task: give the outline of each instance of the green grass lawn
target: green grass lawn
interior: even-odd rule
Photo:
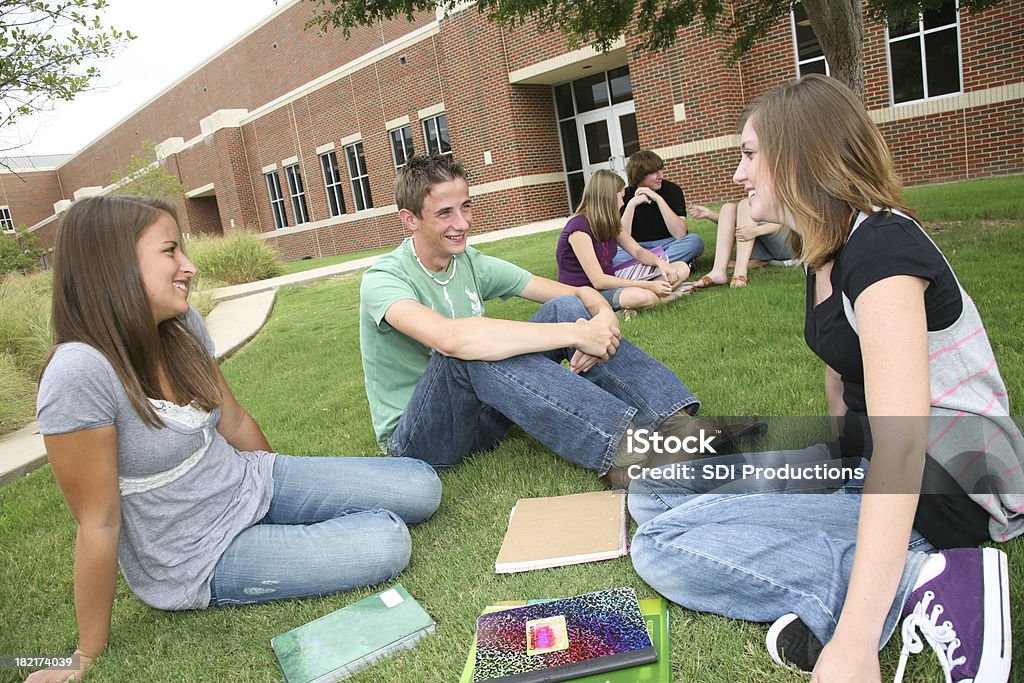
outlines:
[[[559,459],[518,430],[498,447],[443,475],[444,498],[434,518],[413,529],[414,549],[411,565],[399,579],[437,620],[437,632],[417,645],[349,679],[356,682],[447,682],[459,679],[478,613],[493,600],[533,597],[560,597],[621,585],[633,586],[642,597],[653,593],[634,573],[628,558],[573,567],[497,576],[492,567],[515,499],[601,489],[598,477]],[[826,414],[821,364],[802,342],[804,293],[801,269],[762,268],[751,272],[751,286],[744,290],[718,288],[696,294],[623,324],[624,336],[669,365],[703,401],[702,414],[719,415],[819,416]],[[261,424],[276,449],[285,453],[323,455],[373,455],[376,451],[363,385],[358,344],[358,273],[305,288],[281,290],[272,318],[260,334],[223,366],[237,394]],[[98,662],[91,681],[276,681],[281,679],[269,641],[273,636],[368,595],[370,591],[244,608],[172,613],[151,610],[130,593],[123,581],[119,583],[109,650]],[[1024,356],[1019,295],[1011,284],[1020,280],[1024,244],[1023,176],[920,189],[909,193],[912,202],[982,312],[1017,416],[1024,400]],[[0,490],[0,654],[66,653],[76,645],[71,576],[74,527],[48,466]],[[804,676],[779,669],[763,650],[764,627],[671,607],[673,680],[730,682],[805,681]],[[511,260],[541,275],[555,276],[555,232],[481,245],[481,250]],[[1015,632],[1024,635],[1024,544],[1019,540],[1002,546],[1010,555]],[[932,655],[913,656],[906,681],[942,680]],[[488,304],[488,315],[524,319],[536,308],[531,303],[512,301]],[[883,678],[892,679],[899,648],[892,644],[883,651]],[[713,226],[700,220],[694,227],[713,246]],[[1015,654],[1017,681],[1024,675],[1024,653],[1020,646]],[[0,670],[0,682],[18,680],[17,672]],[[704,255],[697,275],[710,269],[711,254]]]

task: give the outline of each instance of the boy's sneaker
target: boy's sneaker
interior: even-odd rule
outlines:
[[[903,645],[895,682],[901,681],[909,654],[922,652],[925,641],[936,652],[947,682],[1005,683],[1008,679],[1011,661],[1010,613],[1006,554],[993,548],[964,548],[939,551],[938,555],[946,564],[931,577],[921,577],[904,606],[902,630]]]
[[[766,647],[771,658],[782,666],[795,666],[805,673],[812,673],[817,660],[823,648],[823,644],[819,640],[799,618],[796,614],[789,613],[776,620],[769,629],[766,638]]]

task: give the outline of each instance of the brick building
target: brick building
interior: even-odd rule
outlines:
[[[183,231],[190,233],[254,229],[276,245],[285,259],[322,256],[394,244],[404,235],[393,204],[394,171],[412,151],[452,152],[470,168],[478,232],[568,215],[589,175],[598,168],[623,169],[626,156],[639,149],[653,149],[667,161],[667,174],[686,190],[689,201],[709,202],[737,196],[730,179],[737,159],[735,125],[741,107],[764,90],[803,73],[828,69],[799,6],[734,67],[723,63],[724,38],[701,36],[697,28],[682,29],[676,46],[662,53],[634,56],[635,37],[627,36],[604,55],[588,46],[570,51],[559,34],[520,27],[513,30],[489,23],[469,4],[446,15],[432,13],[354,30],[347,41],[339,30],[322,35],[304,28],[310,6],[293,0],[75,154],[50,167],[0,171],[0,226],[26,225],[49,247],[62,212],[73,198],[110,191],[109,183],[149,141],[157,143],[159,162],[189,189],[178,211]],[[1024,172],[1024,0],[1008,0],[978,16],[958,12],[954,0],[946,0],[942,8],[897,31],[869,22],[865,32],[866,104],[891,145],[905,183],[917,184]]]

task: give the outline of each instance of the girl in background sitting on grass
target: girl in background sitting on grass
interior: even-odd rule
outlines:
[[[939,250],[907,210],[887,145],[860,101],[838,80],[811,74],[754,99],[742,115],[741,158],[734,179],[747,193],[752,218],[789,225],[801,238],[799,257],[806,265],[805,342],[823,361],[825,393],[831,416],[845,419],[839,445],[821,444],[800,450],[753,453],[733,459],[780,475],[759,481],[741,476],[677,481],[633,480],[627,501],[639,526],[630,552],[635,568],[652,587],[684,607],[756,622],[774,622],[766,638],[771,657],[812,673],[812,683],[880,681],[879,649],[898,631],[904,647],[896,678],[901,678],[907,655],[933,648],[948,680],[1005,683],[1009,675],[1012,644],[1006,554],[993,547],[977,548],[984,541],[1006,542],[1024,532],[1024,440],[1009,414],[1008,396],[979,313]],[[814,478],[813,468],[821,466],[839,474]],[[729,460],[712,457],[704,465],[729,464]]]
[[[586,187],[579,207],[560,235],[556,249],[559,282],[573,286],[590,286],[600,291],[616,311],[623,309],[643,309],[672,300],[678,296],[678,289],[690,274],[690,268],[684,263],[671,264],[642,247],[627,233],[623,232],[619,211],[623,203],[625,183],[617,174],[607,170],[598,170],[591,178]],[[653,280],[633,280],[616,277],[612,263],[619,245],[641,264],[657,267],[661,273]],[[646,201],[642,195],[632,201]]]
[[[393,579],[408,563],[412,545],[406,525],[428,519],[439,505],[441,485],[433,469],[420,460],[400,458],[293,457],[274,454],[260,427],[235,399],[216,362],[203,320],[187,299],[195,267],[186,256],[172,207],[158,200],[127,197],[97,197],[77,201],[64,217],[55,246],[53,308],[54,346],[40,381],[37,414],[53,473],[77,525],[74,570],[75,604],[79,635],[77,669],[46,669],[29,675],[30,682],[79,680],[107,646],[119,563],[129,587],[146,604],[164,610],[199,609],[341,592]]]
[[[717,231],[715,257],[712,270],[689,285],[694,290],[729,284],[732,289],[746,287],[749,283],[748,266],[751,259],[773,262],[781,262],[792,266],[793,250],[789,243],[790,230],[781,224],[768,221],[755,221],[751,219],[748,200],[744,198],[737,204],[726,202],[717,213],[702,205],[694,205],[689,208],[690,216],[717,222]],[[736,256],[732,279],[728,279],[728,266],[734,242],[736,243]]]

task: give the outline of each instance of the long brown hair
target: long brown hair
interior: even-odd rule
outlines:
[[[611,171],[602,169],[594,173],[587,184],[576,214],[586,217],[592,231],[598,242],[605,242],[617,236],[622,227],[617,198],[618,193],[625,187],[625,183],[620,176]]]
[[[778,87],[762,95],[749,104],[741,114],[740,129],[749,119],[759,138],[759,153],[769,167],[777,199],[790,209],[802,233],[796,245],[797,255],[812,269],[820,267],[835,257],[848,238],[853,216],[859,211],[871,213],[874,207],[909,211],[902,197],[902,184],[895,172],[890,150],[862,104],[845,85],[831,78],[812,74]]]
[[[137,263],[136,244],[142,232],[165,214],[176,219],[173,206],[155,198],[123,197],[91,197],[76,201],[61,220],[54,249],[52,316],[54,346],[69,342],[82,342],[101,352],[111,364],[140,418],[153,427],[164,426],[148,398],[190,402],[211,411],[221,400],[214,364],[196,335],[186,326],[183,315],[155,324]],[[170,395],[165,395],[160,382],[161,369]]]

